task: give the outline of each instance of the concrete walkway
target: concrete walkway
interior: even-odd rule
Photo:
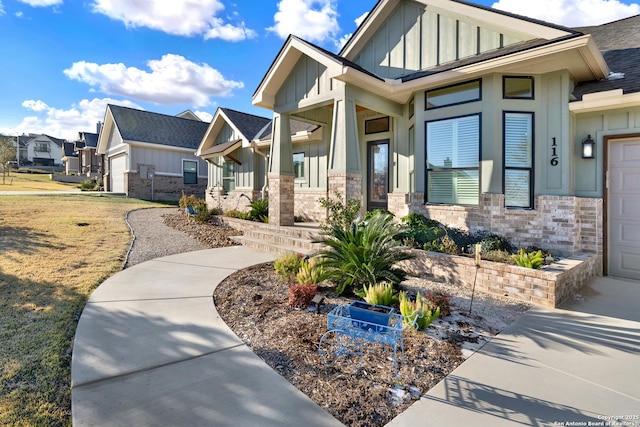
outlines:
[[[339,422],[275,372],[258,357],[228,328],[218,315],[212,301],[213,290],[220,281],[235,271],[254,264],[273,260],[273,256],[241,247],[231,247],[178,254],[141,263],[112,276],[94,292],[84,310],[77,328],[72,361],[72,414],[74,426],[300,426],[342,426]]]
[[[389,426],[472,426],[476,427],[597,425],[640,426],[640,282],[598,277],[582,290],[582,298],[568,303],[557,309],[533,308],[460,366],[419,401],[390,423]],[[614,423],[616,415],[620,417],[619,424]]]
[[[238,269],[274,259],[269,255],[239,246],[179,254],[141,263],[117,274],[106,281],[94,292],[82,315],[77,329],[72,362],[72,408],[74,426],[129,426],[338,426],[343,425],[296,389],[258,358],[220,319],[212,302],[213,289],[225,277]],[[583,422],[612,421],[614,416],[628,416],[619,425],[640,426],[640,282],[598,278],[582,290],[583,297],[556,310],[539,308],[531,310],[464,363],[420,400],[391,422],[388,426],[549,426]]]

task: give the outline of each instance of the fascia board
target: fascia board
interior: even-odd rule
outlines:
[[[209,136],[214,129],[219,119],[222,110],[218,107],[205,133],[201,142],[196,151],[196,155],[199,156],[202,152],[208,148]]]
[[[636,107],[640,106],[640,93],[623,94],[621,89],[617,89],[610,91],[585,95],[584,94],[583,100],[569,103],[569,111],[576,114],[596,112],[610,110]]]
[[[133,147],[137,147],[154,149],[158,150],[188,153],[192,155],[196,155],[195,154],[194,150],[190,148],[180,147],[173,146],[160,144],[146,142],[125,140],[124,143],[129,145]]]

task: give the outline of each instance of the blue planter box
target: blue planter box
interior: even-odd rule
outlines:
[[[390,318],[394,311],[392,307],[371,304],[361,301],[354,301],[348,306],[349,314],[352,320],[355,320],[384,326],[388,326]],[[365,329],[367,329],[368,325],[364,324],[359,325]]]

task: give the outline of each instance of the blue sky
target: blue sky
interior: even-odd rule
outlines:
[[[0,0],[0,134],[42,133],[61,138],[74,139],[79,131],[95,131],[96,122],[103,120],[106,104],[113,103],[172,115],[190,109],[206,120],[221,106],[269,117],[271,112],[251,106],[251,97],[288,35],[292,33],[336,53],[367,12],[376,4],[376,0],[47,0]],[[476,3],[568,26],[594,25],[640,14],[640,5],[631,1],[607,0],[501,0],[497,2],[481,0]]]

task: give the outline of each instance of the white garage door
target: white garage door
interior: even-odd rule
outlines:
[[[109,178],[110,176],[111,191],[117,193],[125,193],[124,182],[124,176],[126,169],[126,155],[119,155],[121,156],[114,157],[110,159],[110,171]]]
[[[640,139],[628,139],[624,140],[612,141],[609,145],[609,181],[608,204],[608,225],[609,229],[608,248],[608,275],[640,280]]]

